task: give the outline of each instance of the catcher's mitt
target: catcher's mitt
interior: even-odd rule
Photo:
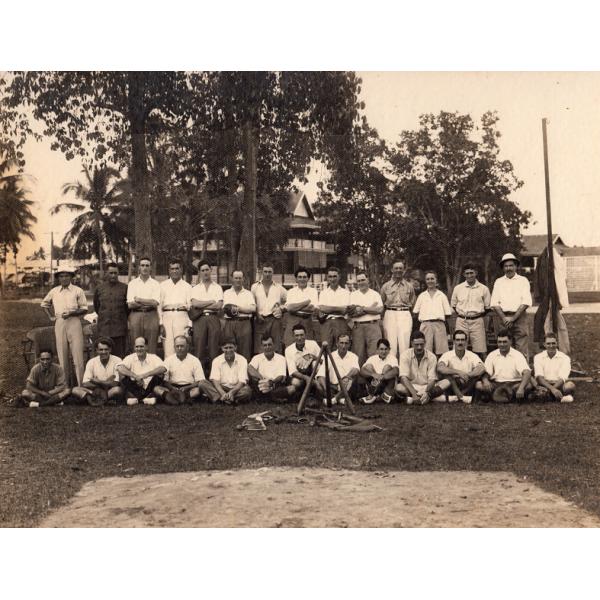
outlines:
[[[350,317],[352,317],[357,316],[357,315],[359,311],[357,309],[359,308],[355,305],[349,305],[347,309],[347,313],[346,314]]]
[[[239,310],[237,306],[238,305],[228,303],[224,305],[223,310],[223,311],[226,316],[231,318],[236,316],[239,314]]]
[[[272,384],[270,380],[268,379],[262,379],[258,381],[258,388],[261,393],[265,394],[270,392],[272,388]]]
[[[96,387],[92,392],[92,393],[87,395],[87,399],[88,405],[93,406],[103,406],[106,402],[108,398],[108,394],[106,389],[100,387]]]
[[[185,400],[185,391],[177,389],[173,389],[166,392],[164,399],[165,403],[169,405],[179,405],[184,404]]]
[[[296,365],[299,372],[305,375],[309,375],[311,373],[314,361],[317,360],[315,356],[311,354],[306,354],[299,357],[296,361]]]

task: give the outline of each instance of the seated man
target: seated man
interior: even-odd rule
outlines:
[[[174,337],[174,345],[175,353],[167,357],[164,361],[166,372],[164,381],[154,388],[154,393],[165,402],[172,405],[182,404],[186,401],[190,402],[204,395],[212,402],[217,402],[219,395],[213,385],[207,381],[200,360],[188,351],[188,340],[184,335]]]
[[[63,368],[52,362],[53,354],[49,351],[40,352],[39,358],[39,362],[33,366],[28,376],[25,389],[21,395],[19,404],[31,407],[47,406],[60,404],[70,395],[70,390],[66,385]]]
[[[461,400],[465,403],[470,403],[475,389],[475,384],[482,376],[485,371],[484,364],[478,355],[466,349],[468,340],[466,332],[456,329],[453,335],[453,349],[446,352],[440,357],[437,368],[438,374],[444,377],[438,384],[439,388],[452,393],[447,397],[450,402]]]
[[[137,337],[134,342],[134,353],[129,355],[116,367],[121,379],[121,383],[126,393],[128,406],[136,404],[141,400],[146,404],[153,404],[157,401],[154,396],[154,388],[162,383],[166,369],[162,360],[156,355],[148,352],[148,345],[145,337]]]
[[[568,380],[571,370],[571,361],[568,355],[558,350],[558,338],[556,333],[546,333],[544,341],[545,350],[534,356],[534,373],[537,386],[534,395],[539,399],[549,400],[556,399],[563,403],[572,402],[575,389],[575,383]]]
[[[124,392],[118,380],[118,373],[116,368],[123,360],[119,357],[112,355],[113,341],[107,337],[100,337],[96,340],[95,347],[97,355],[87,362],[83,378],[82,385],[74,388],[72,394],[81,400],[85,400],[92,406],[101,406],[108,401],[115,403],[124,396]]]
[[[264,333],[261,338],[263,353],[255,355],[250,362],[248,369],[248,373],[252,389],[255,394],[256,399],[263,401],[271,400],[280,401],[286,401],[294,395],[295,391],[295,387],[291,385],[286,385],[286,360],[281,354],[275,353],[273,339],[270,333]]]
[[[301,392],[307,384],[310,379],[315,362],[320,352],[320,347],[314,340],[306,339],[306,330],[303,324],[295,324],[292,329],[295,340],[296,341],[285,349],[285,356],[288,374],[291,379],[291,385],[295,387],[296,392]],[[312,385],[316,387],[316,380]]]
[[[425,334],[418,330],[412,332],[410,337],[411,347],[400,354],[399,369],[400,382],[396,387],[396,393],[401,397],[406,397],[407,404],[427,404],[430,400],[445,401],[443,391],[436,383],[436,373],[437,359],[434,353],[425,348],[426,344]]]
[[[390,353],[390,342],[383,338],[378,340],[377,345],[377,353],[367,359],[359,374],[367,380],[368,395],[360,399],[360,402],[364,404],[371,404],[380,398],[386,403],[390,403],[394,395],[396,382],[399,372],[398,360]]]
[[[252,395],[252,391],[248,384],[248,364],[245,358],[236,352],[237,346],[233,339],[228,339],[223,342],[222,347],[223,354],[216,357],[212,362],[210,377],[211,381],[218,393],[218,401],[222,401],[226,404],[236,404],[242,402],[249,401]]]
[[[349,350],[351,342],[349,334],[341,333],[337,339],[337,350],[331,353],[332,360],[334,361],[342,381],[339,381],[332,363],[329,364],[329,374],[331,390],[333,396],[330,404],[334,405],[338,403],[345,404],[344,388],[352,399],[356,394],[356,381],[360,371],[358,356]],[[327,403],[326,394],[325,361],[323,358],[317,373],[317,392],[322,397],[325,404]]]
[[[481,381],[476,382],[476,389],[486,397],[491,396],[495,402],[505,403],[514,400],[524,400],[528,392],[532,390],[531,377],[531,371],[524,355],[512,347],[512,333],[504,328],[497,333],[497,340],[498,348],[488,355],[485,362],[485,371]]]

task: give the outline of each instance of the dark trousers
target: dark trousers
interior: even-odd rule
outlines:
[[[127,348],[128,342],[127,335],[122,335],[124,336],[111,337],[113,343],[112,354],[121,358],[124,358],[129,353]]]
[[[295,342],[295,338],[293,334],[293,327],[299,324],[304,326],[306,334],[306,339],[311,340],[317,340],[315,327],[318,322],[313,321],[312,317],[301,317],[287,313],[284,317],[285,321],[284,336],[284,342],[285,348]]]
[[[145,337],[148,342],[148,353],[156,354],[158,341],[159,327],[159,320],[157,310],[144,312],[142,311],[132,311],[129,315],[128,319],[130,335],[131,347],[133,350],[136,337]]]
[[[225,319],[223,330],[223,339],[234,338],[237,345],[237,352],[243,356],[249,361],[252,357],[252,328],[251,319]]]
[[[321,341],[323,342],[327,341],[329,345],[330,350],[333,351],[337,348],[337,337],[342,334],[350,335],[350,330],[345,318],[337,318],[333,319],[328,319],[324,321],[321,326]]]
[[[276,353],[283,354],[282,318],[278,319],[271,315],[264,317],[258,317],[255,321],[254,346],[254,354],[258,354],[262,352],[262,344],[261,339],[263,334],[270,334],[273,340],[275,351]]]
[[[217,315],[212,314],[208,315],[203,315],[193,321],[193,333],[194,353],[202,363],[204,368],[210,372],[210,365],[214,359],[220,354],[221,340],[221,325]]]
[[[143,387],[129,377],[122,377],[121,384],[125,389],[127,397],[134,397],[140,400],[153,395],[155,386],[161,385],[163,382],[163,378],[158,376],[153,376],[146,388]]]

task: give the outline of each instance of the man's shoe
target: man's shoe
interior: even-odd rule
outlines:
[[[454,395],[449,395],[448,398],[448,402],[451,403],[456,402],[459,400],[458,396]]]
[[[463,395],[462,400],[462,402],[466,404],[470,404],[472,401],[472,396],[469,396]]]
[[[406,404],[408,405],[412,405],[413,403],[413,398],[410,396],[409,395],[406,399]]]
[[[30,401],[28,406],[31,408],[38,408],[40,405],[40,403],[36,401]]]
[[[443,394],[441,394],[437,396],[433,398],[432,397],[432,401],[437,402],[446,402],[446,396]]]
[[[375,401],[376,397],[372,395],[369,395],[362,397],[359,399],[359,403],[365,405],[369,404],[373,404]]]
[[[381,394],[381,398],[386,404],[390,404],[392,400],[392,396],[386,393]]]
[[[146,405],[155,405],[156,403],[156,398],[152,396],[148,396],[143,399],[143,403]]]
[[[127,400],[126,402],[128,406],[133,406],[138,404],[138,399],[134,397],[132,398],[127,398]]]
[[[563,395],[561,399],[561,403],[571,403],[574,401],[574,397],[573,396],[569,394],[570,395]]]

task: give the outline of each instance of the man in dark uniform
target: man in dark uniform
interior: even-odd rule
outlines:
[[[97,335],[111,338],[113,342],[113,354],[121,358],[125,357],[127,353],[128,312],[127,301],[127,284],[118,281],[118,266],[114,263],[108,263],[107,268],[107,279],[96,288],[93,300],[94,308],[98,316],[97,323]]]

